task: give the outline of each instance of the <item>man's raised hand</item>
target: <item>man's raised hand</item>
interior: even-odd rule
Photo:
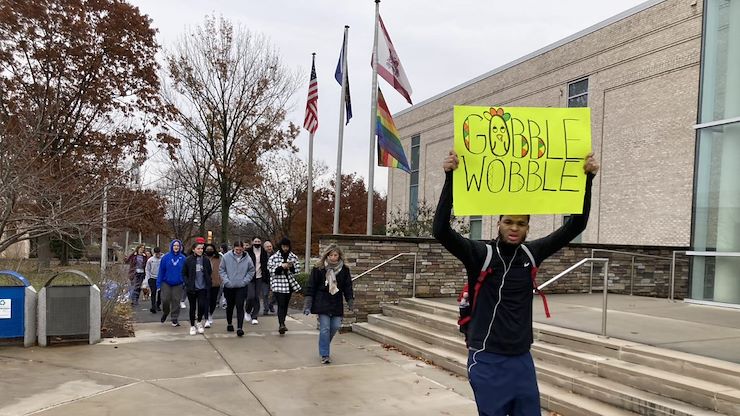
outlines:
[[[443,168],[445,172],[449,172],[457,169],[459,164],[459,160],[457,154],[454,150],[450,150],[448,154],[445,158],[443,162]]]

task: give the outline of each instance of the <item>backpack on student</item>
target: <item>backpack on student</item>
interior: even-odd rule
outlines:
[[[486,244],[487,254],[484,262],[474,287],[474,293],[472,301],[468,298],[469,292],[469,283],[465,284],[462,291],[458,297],[459,313],[458,323],[460,332],[464,333],[467,341],[467,330],[476,306],[478,294],[487,276],[493,272],[493,270],[490,265],[493,254],[493,249],[490,244]],[[520,246],[529,258],[531,263],[531,276],[534,293],[539,295],[542,298],[546,317],[550,319],[550,314],[545,295],[537,288],[536,279],[538,268],[531,252],[526,245],[522,244]]]

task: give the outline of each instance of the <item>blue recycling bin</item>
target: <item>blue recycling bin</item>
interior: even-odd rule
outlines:
[[[36,311],[37,295],[35,290],[26,278],[14,271],[8,270],[2,270],[0,274],[9,276],[19,284],[12,286],[0,286],[0,340],[10,343],[21,340],[26,347],[33,346],[36,338]]]

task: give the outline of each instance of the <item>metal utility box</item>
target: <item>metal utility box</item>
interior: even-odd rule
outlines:
[[[49,341],[49,337],[59,337],[66,340],[87,339],[92,344],[100,341],[101,309],[99,288],[91,281],[87,275],[77,270],[66,270],[56,274],[49,279],[39,293],[38,300],[38,344],[45,347]],[[59,276],[64,274],[73,274],[85,280],[87,284],[68,286],[52,286],[53,281]]]
[[[36,337],[36,310],[37,294],[26,278],[16,272],[8,270],[2,270],[0,275],[8,276],[17,282],[19,285],[7,286],[0,286],[0,340],[4,342],[23,341],[23,345],[27,347],[34,345]]]

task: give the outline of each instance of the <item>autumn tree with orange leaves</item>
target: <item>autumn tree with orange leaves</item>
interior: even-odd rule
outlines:
[[[152,204],[140,202],[152,200],[152,195],[137,196],[135,189],[129,189],[125,171],[121,167],[125,161],[146,159],[146,142],[152,139],[171,150],[176,143],[162,127],[169,114],[161,98],[155,55],[158,49],[150,19],[127,2],[112,0],[6,0],[0,3],[0,251],[19,241],[32,238],[75,237],[101,224],[102,190],[106,184],[110,189],[109,220],[111,224],[130,222],[152,214]]]

